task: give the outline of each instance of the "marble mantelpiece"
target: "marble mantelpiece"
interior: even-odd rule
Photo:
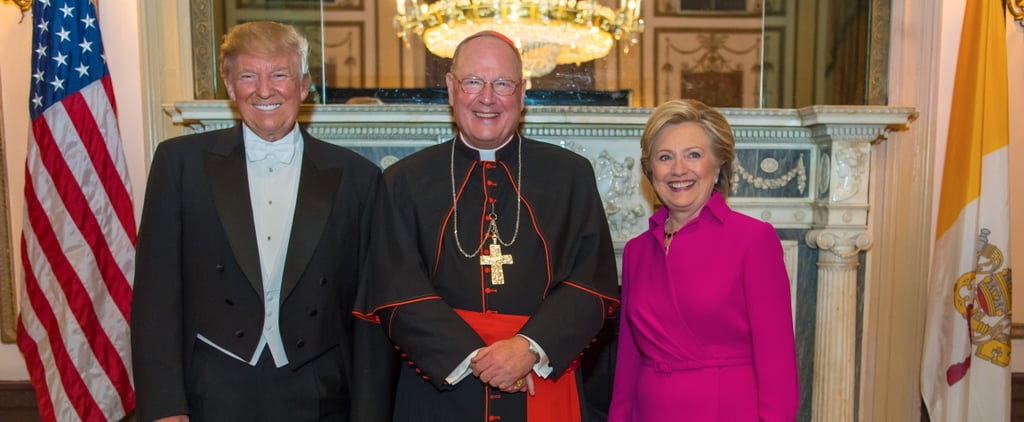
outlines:
[[[867,192],[872,143],[882,139],[888,130],[905,126],[913,110],[908,108],[816,106],[800,109],[723,109],[736,134],[738,159],[730,205],[743,212],[770,222],[778,228],[808,229],[818,226],[866,226],[868,213]],[[638,217],[645,222],[654,200],[639,169],[639,138],[651,109],[621,107],[531,106],[524,117],[524,136],[561,145],[591,159],[608,205],[626,208],[642,206],[642,215],[622,217],[622,230],[612,230],[616,241],[624,241],[640,232],[632,222]],[[317,105],[303,107],[299,119],[314,136],[354,149],[384,167],[418,149],[451,138],[452,126],[448,107],[435,105]],[[225,101],[189,101],[164,107],[174,121],[193,133],[230,127],[238,117]]]

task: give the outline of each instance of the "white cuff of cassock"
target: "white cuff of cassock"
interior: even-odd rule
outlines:
[[[481,349],[477,349],[472,352],[444,379],[450,385],[455,385],[473,372],[470,367],[471,359],[474,358]]]
[[[532,339],[522,334],[517,334],[517,336],[524,338],[530,343],[531,347],[539,356],[539,360],[533,367],[533,371],[540,377],[546,379],[554,369],[550,366],[550,362],[546,354],[539,344]]]

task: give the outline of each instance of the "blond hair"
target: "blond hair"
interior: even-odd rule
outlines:
[[[218,57],[220,64],[220,74],[222,79],[226,79],[230,73],[235,59],[241,55],[250,55],[263,58],[287,55],[292,54],[300,63],[301,74],[307,74],[309,70],[308,58],[309,52],[309,44],[307,39],[292,26],[270,21],[253,21],[239,24],[233,27],[225,36]]]
[[[652,175],[652,171],[650,162],[654,141],[663,129],[669,126],[688,122],[696,124],[704,131],[711,141],[711,150],[714,157],[719,160],[721,164],[719,176],[714,188],[727,198],[730,190],[735,158],[735,144],[734,137],[731,127],[724,116],[718,111],[697,100],[686,100],[672,100],[662,104],[653,111],[647,122],[640,140],[642,171],[650,182]]]

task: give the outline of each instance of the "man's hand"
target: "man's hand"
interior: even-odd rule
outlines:
[[[535,379],[531,374],[527,374],[525,377],[518,380],[511,386],[507,389],[501,390],[507,393],[528,392],[530,396],[536,396],[535,385]]]
[[[474,374],[483,382],[504,391],[509,390],[520,379],[527,378],[526,382],[532,391],[532,381],[528,376],[536,361],[536,355],[529,350],[530,343],[524,338],[517,336],[511,338],[498,341],[480,350],[472,360],[470,366]],[[523,386],[512,390],[520,391],[528,386]]]
[[[525,387],[519,391],[524,391],[524,389],[528,392],[530,396],[536,396],[535,387],[535,382],[533,377],[530,373],[525,378]]]

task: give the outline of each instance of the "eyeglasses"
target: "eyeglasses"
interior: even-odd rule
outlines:
[[[457,79],[456,80],[460,85],[464,93],[472,95],[478,94],[484,90],[485,86],[489,84],[495,94],[503,96],[510,96],[515,92],[521,81],[515,81],[500,79],[488,82],[478,78],[472,77]]]

